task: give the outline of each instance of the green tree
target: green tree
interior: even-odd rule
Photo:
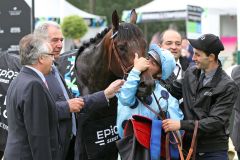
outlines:
[[[87,24],[85,23],[84,19],[77,15],[73,15],[65,17],[64,17],[63,21],[61,25],[64,37],[72,39],[78,39],[80,38],[87,32],[88,28]]]

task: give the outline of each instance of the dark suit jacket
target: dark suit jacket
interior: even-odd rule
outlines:
[[[70,112],[68,103],[65,97],[61,87],[57,79],[53,73],[52,71],[48,76],[45,77],[47,81],[49,88],[49,90],[55,101],[55,103],[57,107],[58,116],[59,134],[60,147],[59,150],[60,150],[59,155],[59,160],[65,160],[69,147],[72,135],[72,116]],[[68,90],[66,85],[63,79],[60,74],[60,76],[65,87],[68,93],[69,98],[72,98],[72,96]]]
[[[240,133],[239,135],[240,131],[240,94],[239,92],[238,97],[235,103],[234,108],[234,112],[235,112],[233,125],[232,129],[233,128],[231,137],[232,139],[233,145],[234,143],[235,149],[236,151],[240,152]],[[233,70],[231,75],[233,79],[239,88],[240,90],[240,66],[238,66],[240,65],[236,66]]]
[[[7,102],[8,125],[9,125],[8,132],[8,136],[7,143],[4,155],[6,160],[55,160],[57,155],[59,144],[58,140],[57,117],[57,113],[55,104],[47,88],[39,76],[32,70],[26,67],[23,67],[18,76],[11,83],[7,93]]]
[[[52,71],[48,76],[45,77],[47,81],[49,88],[49,90],[54,99],[56,103],[58,113],[59,135],[60,135],[59,140],[60,146],[59,150],[60,150],[58,157],[60,158],[57,160],[65,160],[67,155],[72,135],[72,116],[70,112],[68,103],[64,96],[64,94],[60,85]],[[91,110],[94,106],[94,109],[103,106],[108,106],[108,103],[106,99],[103,91],[101,91],[96,93],[89,95],[83,97],[85,105],[84,106],[83,112],[87,110]],[[79,117],[78,123],[77,127],[81,129],[80,130],[78,129],[77,136],[76,135],[77,148],[82,145],[79,139],[82,139],[81,128],[82,124],[85,120],[85,118],[83,117]],[[73,98],[67,87],[67,86],[62,76],[60,75],[62,81],[68,93],[69,98]]]

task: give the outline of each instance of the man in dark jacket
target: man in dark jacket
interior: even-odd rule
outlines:
[[[228,160],[227,152],[228,150],[229,128],[229,121],[232,111],[233,106],[237,96],[238,88],[231,78],[223,71],[220,62],[218,59],[218,54],[225,48],[217,36],[210,34],[206,34],[196,39],[191,39],[189,40],[194,49],[193,61],[194,61],[196,65],[189,68],[185,73],[183,79],[175,81],[170,87],[169,90],[173,96],[179,99],[183,97],[184,105],[183,110],[184,116],[184,120],[179,121],[168,119],[163,121],[163,127],[165,131],[184,130],[187,132],[193,132],[194,128],[194,121],[199,120],[198,135],[198,141],[196,151],[196,159],[213,160]]]
[[[59,135],[60,145],[59,160],[65,160],[67,156],[69,159],[73,159],[74,151],[72,147],[74,143],[74,127],[76,131],[76,129],[74,113],[80,111],[84,105],[83,99],[77,98],[72,98],[71,94],[68,90],[66,85],[57,68],[54,63],[51,73],[45,77],[49,86],[49,90],[55,101],[57,107],[58,115]],[[45,22],[40,25],[34,30],[34,34],[37,35],[44,36],[46,40],[48,40],[53,49],[52,54],[54,54],[54,58],[56,61],[59,57],[63,46],[63,35],[60,27],[57,23],[53,22]],[[71,146],[71,140],[73,141]]]
[[[53,99],[48,89],[44,75],[46,75],[50,72],[52,63],[54,58],[51,53],[52,49],[47,41],[38,37],[34,37],[33,35],[27,35],[21,39],[19,46],[20,46],[20,56],[21,64],[24,65],[17,77],[11,82],[7,92],[6,104],[8,117],[8,135],[6,147],[4,154],[4,158],[7,160],[31,160],[35,159],[50,160],[57,160],[58,146],[58,133],[56,107]]]

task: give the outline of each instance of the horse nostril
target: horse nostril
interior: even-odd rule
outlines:
[[[140,89],[141,88],[145,88],[146,86],[145,82],[143,81],[142,80],[139,84]]]

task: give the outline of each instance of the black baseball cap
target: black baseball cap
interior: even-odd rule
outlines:
[[[213,34],[205,34],[201,36],[197,39],[188,39],[190,43],[193,47],[194,48],[198,49],[205,52],[208,56],[209,55],[212,53],[216,55],[217,55],[221,52],[220,51],[224,50],[224,47],[221,41],[218,36],[216,36]]]

